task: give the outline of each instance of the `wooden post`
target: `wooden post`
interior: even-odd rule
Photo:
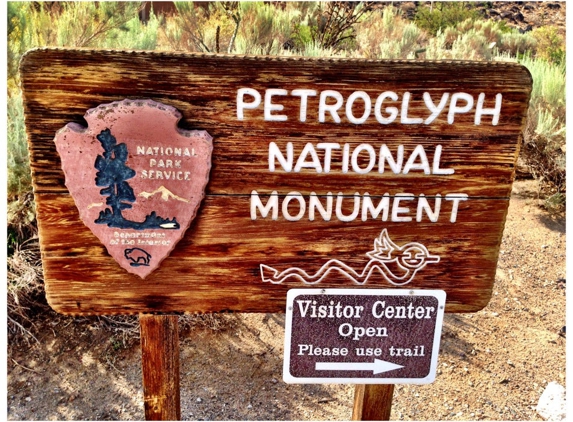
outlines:
[[[140,322],[142,357],[143,383],[145,415],[145,420],[180,420],[181,416],[180,405],[179,343],[178,332],[178,315],[160,315],[140,314],[139,318]]]
[[[390,420],[392,399],[394,388],[394,384],[377,384],[375,385],[356,385],[352,420],[362,420],[366,421],[379,420]]]

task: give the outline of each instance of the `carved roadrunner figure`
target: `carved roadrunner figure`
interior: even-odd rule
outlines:
[[[441,260],[439,256],[431,255],[425,246],[417,242],[410,242],[402,246],[396,245],[389,237],[387,229],[383,229],[379,238],[374,240],[374,249],[366,254],[370,259],[362,271],[358,272],[346,264],[336,259],[329,260],[317,271],[312,275],[299,268],[293,267],[281,272],[265,264],[260,264],[260,269],[262,281],[277,284],[281,283],[291,278],[301,281],[307,284],[316,284],[320,282],[331,272],[337,272],[345,276],[357,284],[365,284],[373,273],[380,273],[391,285],[405,285],[412,281],[417,272],[430,263],[437,263]]]

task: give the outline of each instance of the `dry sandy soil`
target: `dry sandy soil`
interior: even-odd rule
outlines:
[[[437,380],[429,385],[396,385],[391,420],[540,420],[535,407],[548,382],[555,381],[565,387],[565,275],[565,219],[551,216],[537,206],[535,181],[520,181],[515,183],[503,239],[493,295],[489,305],[481,311],[473,314],[447,314],[443,328]],[[194,327],[182,329],[180,336],[181,354],[181,407],[183,420],[347,420],[351,417],[354,389],[353,385],[287,385],[282,380],[284,314],[243,314],[196,318]],[[52,312],[36,323],[36,340],[16,342],[8,345],[7,407],[9,420],[144,420],[140,348],[128,332],[130,323],[138,323],[134,319],[124,321],[125,328],[116,322],[112,327],[104,318],[75,318],[59,316]]]

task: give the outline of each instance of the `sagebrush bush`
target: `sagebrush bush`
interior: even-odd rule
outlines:
[[[515,57],[520,53],[533,50],[536,44],[534,37],[529,33],[521,33],[514,29],[509,29],[499,21],[489,21],[481,19],[468,19],[453,26],[449,26],[437,33],[435,37],[430,40],[430,53],[426,58],[446,58],[472,60],[494,60],[501,55],[505,57]]]
[[[481,15],[470,2],[462,2],[457,1],[453,2],[433,2],[429,5],[423,5],[418,8],[414,17],[414,21],[418,27],[429,32],[432,35],[437,35],[441,30],[442,32],[448,27],[454,27],[458,24],[467,20],[473,21],[479,19]]]
[[[531,35],[530,31],[523,34],[519,33],[519,31],[514,30],[510,32],[503,33],[501,43],[498,49],[502,54],[507,54],[511,56],[516,57],[529,51],[530,52],[535,50],[536,42],[535,38]]]
[[[271,53],[274,44],[280,44],[281,48],[284,41],[276,40],[282,35],[275,30],[275,8],[267,4],[255,2],[249,2],[240,4],[243,25],[241,25],[237,35],[237,45],[242,47],[237,47],[237,52],[244,54],[262,54],[267,55]]]
[[[136,16],[131,19],[121,26],[110,30],[102,40],[100,44],[101,48],[118,49],[143,50],[154,50],[158,47],[159,19],[151,12],[149,18],[145,24]]]
[[[293,7],[293,3],[287,3],[283,8],[277,7],[261,2],[246,2],[241,4],[241,25],[237,35],[237,42],[236,52],[242,54],[251,54],[276,55],[282,53],[286,43],[294,37],[295,28],[299,27],[302,17],[302,12]]]
[[[163,31],[169,44],[170,49],[177,51],[200,52],[230,52],[232,42],[236,25],[230,17],[230,13],[222,7],[218,7],[214,4],[210,4],[208,8],[196,7],[193,2],[175,2],[177,13],[171,18],[166,20]]]
[[[533,77],[532,101],[534,105],[544,107],[556,113],[564,116],[566,101],[566,85],[565,72],[566,68],[564,63],[558,64],[532,58],[531,56],[523,56],[519,58],[519,62],[528,68]]]
[[[556,204],[565,205],[566,181],[566,76],[564,63],[557,64],[548,62],[544,60],[534,59],[529,56],[522,56],[519,61],[530,70],[533,78],[533,87],[528,116],[528,123],[524,136],[524,145],[522,149],[522,156],[534,175],[542,181],[547,192],[547,203],[550,208],[556,208]]]
[[[404,19],[400,16],[397,9],[391,6],[387,6],[381,11],[373,11],[366,15],[362,22],[356,24],[356,39],[357,49],[354,56],[379,59],[399,59],[416,58],[416,52],[419,51],[426,40],[426,33],[415,25],[415,24]]]
[[[468,32],[452,36],[451,31],[438,32],[437,36],[430,39],[426,51],[426,59],[439,60],[447,59],[454,60],[492,60],[494,53],[493,46],[488,41],[485,36],[473,29]]]
[[[19,196],[29,191],[31,187],[31,177],[29,164],[22,98],[21,92],[17,91],[13,91],[8,97],[7,102],[7,163],[8,169],[7,192],[9,201],[14,200]]]

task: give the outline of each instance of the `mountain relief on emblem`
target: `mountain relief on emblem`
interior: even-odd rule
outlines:
[[[136,199],[133,189],[127,181],[135,176],[136,172],[127,165],[128,149],[125,143],[118,144],[115,138],[109,129],[105,129],[96,137],[104,149],[104,153],[96,157],[95,166],[97,170],[95,182],[98,187],[104,187],[100,191],[101,195],[106,196],[106,203],[110,208],[101,211],[94,223],[105,224],[109,227],[140,230],[149,229],[179,229],[180,226],[175,217],[170,219],[157,216],[155,210],[148,214],[142,222],[127,220],[122,214],[122,210],[133,208],[132,204]],[[162,194],[162,198],[169,198],[165,188]]]

